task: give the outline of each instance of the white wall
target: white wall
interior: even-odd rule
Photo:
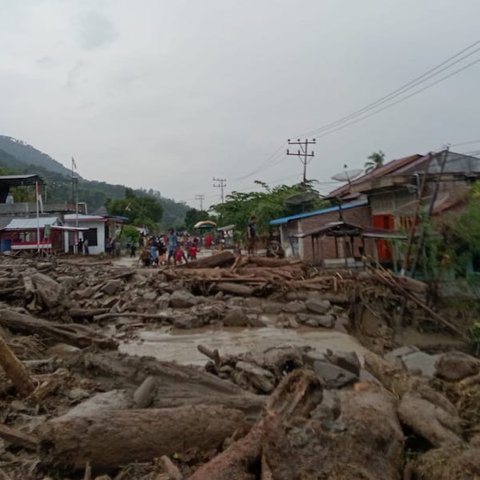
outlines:
[[[97,228],[97,246],[89,245],[89,253],[94,255],[104,253],[105,251],[105,222],[96,222],[80,221],[79,226],[83,228]],[[68,232],[65,232],[64,241],[65,239],[65,252],[68,252],[68,246],[69,248],[68,239]],[[69,222],[66,222],[66,225],[71,226],[73,225]],[[79,232],[80,239],[83,235],[83,232]]]

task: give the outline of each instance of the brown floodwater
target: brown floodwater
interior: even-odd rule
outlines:
[[[211,349],[218,349],[221,355],[243,353],[249,351],[261,351],[273,347],[290,345],[295,346],[309,346],[319,353],[323,353],[328,349],[346,351],[356,351],[361,358],[366,350],[356,339],[349,335],[338,331],[317,328],[303,327],[296,329],[283,329],[274,327],[252,328],[222,327],[206,327],[199,329],[180,330],[171,328],[137,331],[135,340],[128,340],[120,345],[119,350],[132,355],[151,356],[161,360],[172,361],[182,364],[204,365],[208,359],[197,350],[197,346],[201,344]]]

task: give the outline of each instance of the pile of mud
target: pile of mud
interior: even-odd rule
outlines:
[[[363,317],[365,311],[394,332],[398,318],[388,318],[403,304],[402,321],[411,322],[424,301],[421,285],[409,284],[408,297],[399,293],[406,285],[393,287],[373,273],[364,272],[362,288],[358,289],[358,276],[346,271],[335,275],[287,266],[303,286],[292,289],[284,272],[250,297],[209,287],[208,282],[218,284],[223,275],[232,280],[232,267],[237,265],[236,275],[245,276],[239,259],[223,273],[213,268],[199,281],[179,271],[117,267],[106,262],[79,264],[66,261],[1,260],[0,282],[0,402],[0,478],[23,479],[123,479],[158,480],[295,479],[464,479],[480,475],[480,450],[478,412],[480,405],[480,361],[466,354],[454,352],[433,356],[414,348],[391,350],[397,346],[394,333],[375,330]],[[390,352],[383,358],[372,351],[361,357],[350,351],[316,351],[310,348],[286,345],[237,354],[218,351],[207,344],[197,347],[207,359],[204,368],[118,353],[118,343],[136,335],[137,328],[168,326],[187,329],[216,324],[261,329],[270,318],[276,328],[324,328],[356,331],[378,353]],[[253,288],[251,276],[246,287]]]

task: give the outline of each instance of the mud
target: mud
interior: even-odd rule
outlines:
[[[294,330],[280,329],[272,327],[253,329],[246,329],[220,326],[216,328],[206,328],[185,330],[181,329],[141,330],[136,332],[137,340],[130,340],[119,345],[119,351],[132,355],[151,356],[160,360],[171,361],[184,365],[194,365],[203,366],[206,358],[197,349],[197,345],[204,345],[211,349],[218,349],[220,355],[227,354],[236,355],[250,351],[259,352],[274,347],[288,346],[301,347],[311,347],[315,353],[324,353],[329,349],[335,351],[352,351],[357,353],[361,359],[366,349],[353,337],[345,333],[323,329],[303,327]]]

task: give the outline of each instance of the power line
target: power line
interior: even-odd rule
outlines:
[[[480,51],[480,47],[476,48],[465,55],[463,54],[480,44],[479,40],[464,48],[444,61],[396,89],[362,108],[351,113],[335,121],[326,124],[319,128],[303,134],[299,136],[308,136],[317,133],[321,133],[320,137],[330,134],[369,118],[414,96],[424,91],[478,63],[477,60],[453,72],[406,96],[401,98],[395,102],[389,103],[394,99],[433,78],[476,53]],[[278,152],[282,149],[282,145],[256,169],[249,173],[240,177],[233,179],[234,181],[246,179],[262,171],[277,165],[286,158],[280,155],[280,159]],[[376,110],[368,115],[364,115],[373,110]],[[378,109],[381,106],[387,104],[384,108]]]
[[[480,58],[451,73],[425,86],[398,100],[368,114],[344,124],[337,127],[331,130],[325,132],[317,136],[317,138],[321,138],[353,125],[384,111],[398,104],[403,102],[416,95],[435,86],[440,83],[458,74],[480,62]]]
[[[215,178],[215,176],[212,180],[215,182],[218,182],[218,184],[213,184],[213,187],[216,188],[220,188],[221,192],[221,202],[224,203],[224,190],[226,186],[226,179]]]
[[[309,132],[302,134],[307,136],[329,130],[382,105],[410,90],[445,71],[474,54],[480,51],[479,47],[460,58],[456,60],[455,59],[467,51],[480,44],[480,39],[455,54],[444,61],[386,95],[370,103],[364,107],[349,114],[335,121],[326,124]]]
[[[200,202],[200,211],[203,211],[203,202],[205,199],[205,195],[203,194],[199,194],[195,195],[195,200]]]
[[[299,138],[296,142],[292,142],[289,138],[288,145],[296,145],[301,148],[295,153],[291,153],[288,148],[286,152],[287,156],[297,156],[303,165],[303,182],[305,185],[307,181],[306,174],[306,169],[308,164],[314,156],[314,151],[311,151],[311,153],[308,153],[308,149],[310,145],[317,144],[315,139],[310,140],[306,139],[301,142]]]

